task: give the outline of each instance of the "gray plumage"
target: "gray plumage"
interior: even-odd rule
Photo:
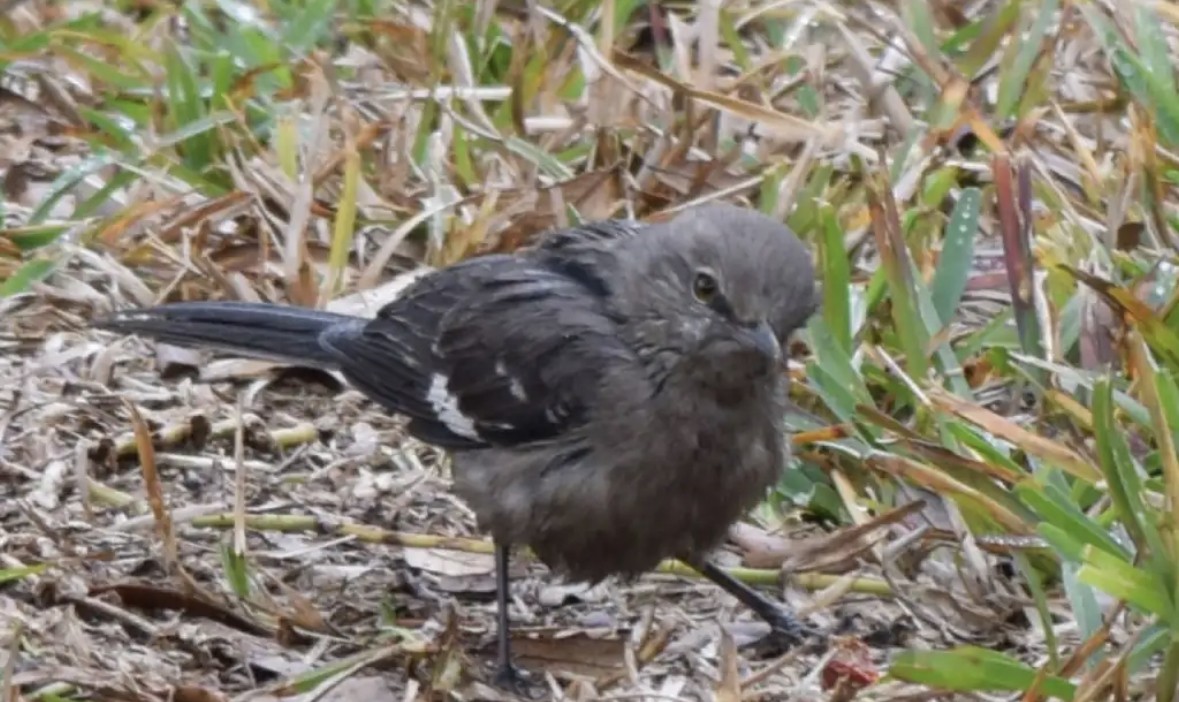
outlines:
[[[548,566],[575,580],[596,581],[610,575],[637,576],[669,556],[700,566],[739,516],[758,502],[781,473],[786,456],[781,345],[809,318],[817,303],[810,253],[785,226],[752,210],[717,203],[688,210],[668,222],[651,224],[609,220],[550,233],[528,251],[474,258],[424,276],[370,320],[298,308],[234,302],[181,303],[118,313],[98,325],[186,345],[197,345],[339,369],[349,382],[386,408],[409,417],[408,430],[418,438],[452,450],[454,488],[499,545],[528,544]]]

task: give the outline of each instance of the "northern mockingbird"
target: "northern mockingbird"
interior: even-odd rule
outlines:
[[[288,306],[237,302],[176,303],[117,313],[97,325],[181,345],[216,347],[236,353],[337,369],[350,383],[386,409],[407,416],[409,434],[450,451],[455,492],[468,503],[496,544],[499,684],[517,682],[509,651],[508,568],[510,547],[526,544],[547,566],[571,580],[597,582],[611,575],[631,579],[673,556],[691,565],[769,622],[776,633],[796,642],[804,630],[787,608],[737,581],[705,558],[723,540],[730,525],[761,500],[778,478],[788,455],[784,424],[786,377],[782,371],[782,345],[813,313],[817,298],[810,254],[789,228],[751,209],[715,204],[693,208],[662,224],[606,220],[548,233],[530,250],[471,258],[423,276],[370,319]]]

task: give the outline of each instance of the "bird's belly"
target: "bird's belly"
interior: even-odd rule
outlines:
[[[654,569],[664,559],[676,557],[693,560],[702,556],[722,542],[730,524],[740,516],[741,510],[733,508],[735,503],[705,504],[665,500],[651,502],[643,509],[612,509],[607,519],[578,521],[569,519],[553,519],[536,531],[530,545],[544,563],[573,580],[595,582],[612,575],[631,579]]]
[[[754,440],[715,455],[727,458],[743,454],[746,459],[718,460],[713,465],[689,461],[688,456],[669,456],[663,461],[647,465],[613,466],[608,470],[586,472],[611,478],[582,480],[577,488],[539,492],[550,500],[537,500],[535,514],[538,519],[529,544],[543,561],[572,579],[595,581],[612,574],[631,578],[656,567],[661,560],[672,557],[698,559],[720,544],[726,536],[729,526],[763,498],[767,488],[775,481],[780,467],[777,453],[770,447],[749,448],[759,444]]]
[[[634,439],[650,444],[594,446],[592,450],[570,452],[568,460],[553,460],[550,449],[537,449],[535,453],[478,451],[455,457],[455,490],[473,510],[481,527],[489,531],[497,542],[530,547],[547,566],[573,580],[595,582],[613,574],[629,578],[653,569],[665,557],[699,558],[723,540],[730,525],[763,497],[781,469],[781,437],[769,422],[758,429],[746,425],[739,428],[712,427],[694,432]],[[623,456],[640,456],[641,460],[622,461]]]

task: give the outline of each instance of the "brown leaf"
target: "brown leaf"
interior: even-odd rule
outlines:
[[[1078,341],[1081,367],[1087,369],[1097,369],[1109,366],[1116,368],[1120,365],[1119,341],[1124,327],[1121,318],[1105,300],[1088,289],[1081,289],[1081,325]]]
[[[100,228],[94,236],[107,246],[112,246],[134,226],[142,223],[150,217],[171,208],[183,200],[182,196],[178,195],[164,201],[151,201],[134,203],[123,209]]]
[[[170,573],[179,568],[178,548],[169,511],[165,503],[163,491],[157,468],[151,431],[133,403],[123,397],[123,402],[131,417],[135,440],[135,444],[144,478],[148,501],[154,517],[157,534],[162,541],[164,562]]]
[[[494,557],[490,554],[441,549],[410,548],[405,550],[403,556],[409,566],[437,574],[454,576],[493,573],[495,566]]]
[[[182,685],[173,689],[171,697],[171,702],[223,702],[228,699],[226,696],[216,691],[207,688],[188,685]]]
[[[872,518],[862,524],[846,527],[827,535],[804,539],[773,538],[758,532],[755,527],[740,523],[730,530],[730,538],[745,550],[744,564],[753,568],[771,568],[780,567],[791,572],[818,570],[826,572],[841,572],[855,567],[862,554],[869,550],[885,534],[874,534],[884,528],[903,521],[907,516],[922,509],[924,502],[914,501]]]
[[[324,633],[330,632],[331,628],[324,617],[312,601],[297,591],[284,585],[284,591],[292,607],[293,616],[291,618],[292,623],[306,630]]]
[[[215,222],[222,221],[246,210],[252,202],[253,196],[247,192],[236,190],[231,192],[183,209],[173,218],[162,225],[158,234],[159,238],[166,243],[175,243],[181,239],[185,229],[210,220]]]
[[[714,699],[718,702],[741,702],[741,677],[739,671],[737,649],[732,636],[722,626],[720,643],[719,660],[721,676],[715,689]]]
[[[619,169],[611,168],[584,173],[546,188],[510,191],[498,194],[501,204],[494,218],[489,221],[488,228],[501,227],[498,232],[486,239],[480,252],[510,252],[530,244],[536,235],[557,226],[564,213],[554,209],[557,202],[573,207],[586,221],[616,216],[622,190]],[[560,197],[552,197],[555,190]]]
[[[838,637],[833,643],[834,654],[829,658],[821,673],[822,686],[824,690],[836,689],[830,700],[851,700],[858,690],[874,683],[879,679],[879,672],[871,656],[871,649],[861,640],[851,637]]]
[[[531,632],[513,627],[511,648],[520,665],[533,669],[543,669],[594,677],[599,677],[624,668],[625,641],[617,637],[594,637],[582,632],[547,630]]]
[[[1145,230],[1145,224],[1139,220],[1135,222],[1126,222],[1119,226],[1116,233],[1116,248],[1123,251],[1132,251],[1138,248],[1141,242],[1142,235]]]
[[[0,86],[0,126],[17,125],[17,132],[26,138],[30,139],[50,134],[65,128],[66,124],[58,120],[38,102],[27,98],[13,90]]]
[[[1101,480],[1101,475],[1097,468],[1070,448],[1035,433],[1006,418],[936,387],[929,387],[926,391],[930,402],[939,409],[950,412],[982,428],[998,437],[1009,441],[1022,449],[1054,464],[1073,475],[1092,483]]]
[[[824,141],[837,136],[840,130],[836,127],[806,120],[769,107],[712,91],[699,89],[671,77],[656,68],[615,49],[611,59],[619,66],[637,73],[680,94],[691,97],[720,111],[732,114],[754,122],[784,141],[806,141],[817,138]]]
[[[134,582],[123,582],[110,585],[101,585],[90,588],[89,595],[95,596],[110,592],[116,594],[124,606],[151,612],[157,612],[163,610],[182,611],[190,615],[204,618],[246,633],[258,636],[271,636],[272,632],[256,622],[249,620],[207,597],[193,593],[170,588]]]
[[[1030,533],[1032,525],[1028,523],[1017,513],[972,487],[952,477],[941,470],[930,465],[904,456],[878,453],[868,457],[865,461],[866,465],[891,476],[904,479],[935,492],[969,499],[1007,529],[1020,534]]]

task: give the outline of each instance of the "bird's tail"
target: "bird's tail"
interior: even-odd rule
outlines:
[[[329,348],[319,343],[322,332],[340,325],[364,325],[365,319],[301,307],[232,301],[171,303],[143,309],[123,310],[95,322],[94,326],[112,331],[138,334],[180,346],[214,348],[251,357],[305,364],[327,368],[335,367],[338,361]]]

